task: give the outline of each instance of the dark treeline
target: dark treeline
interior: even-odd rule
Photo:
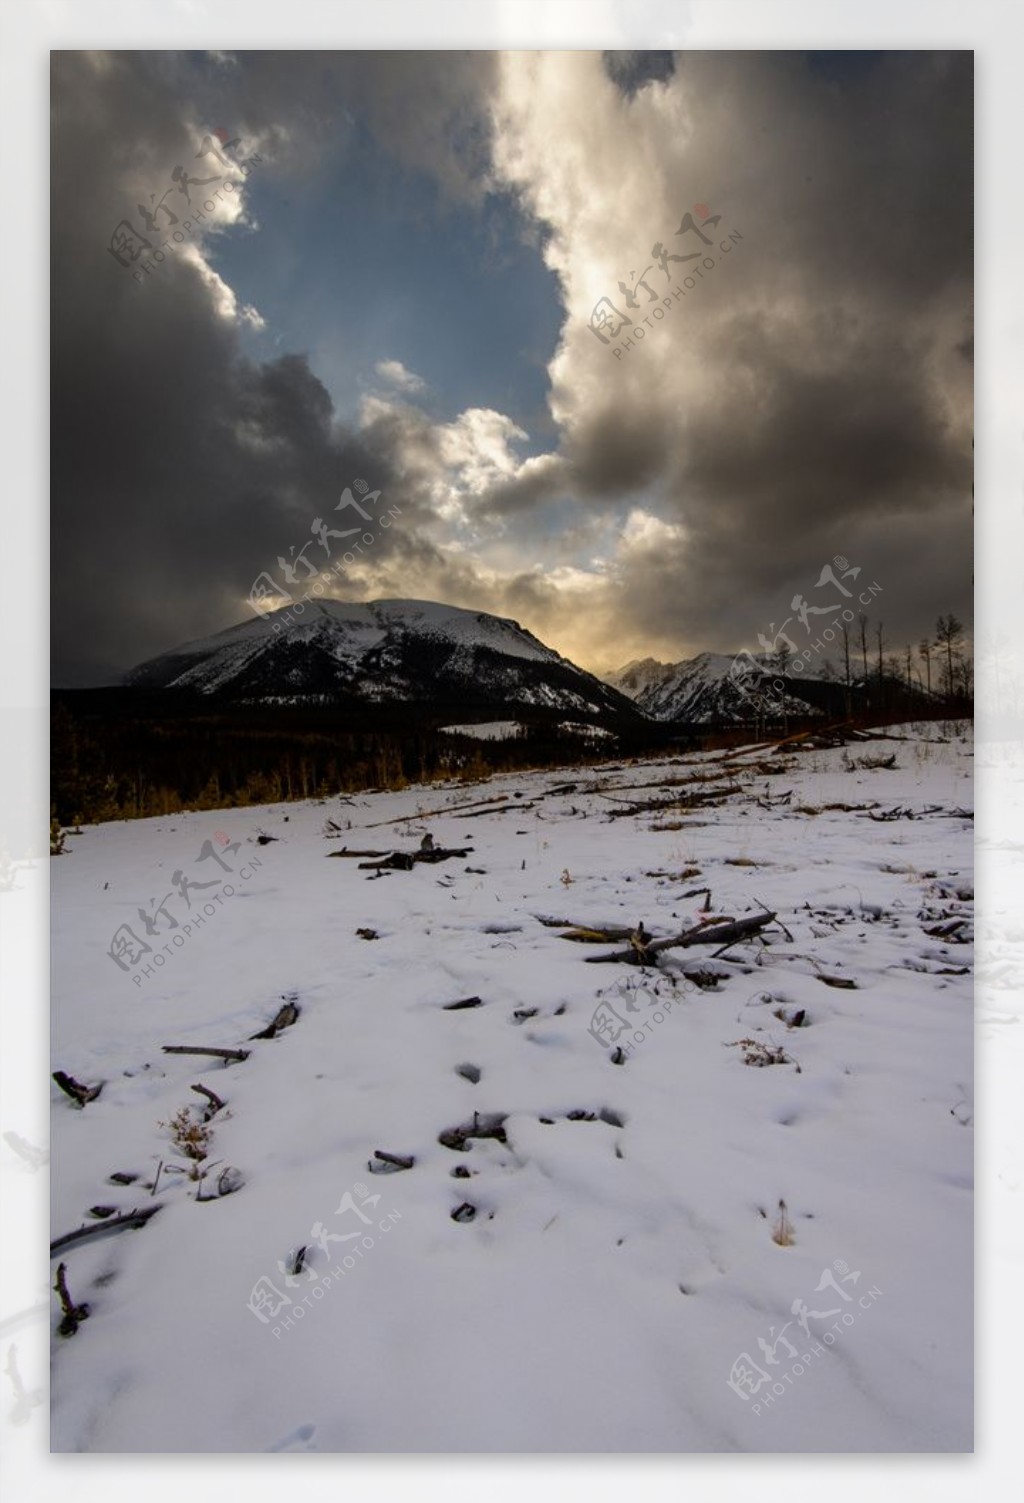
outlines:
[[[710,748],[812,728],[819,723],[847,720],[860,724],[970,716],[972,708],[968,694],[928,695],[910,681],[884,673],[851,685],[838,680],[786,681],[788,692],[814,704],[820,713],[813,719],[779,712],[777,692],[766,679],[764,695],[750,697],[750,720],[719,727],[658,724],[630,715],[614,725],[615,739],[582,737],[562,730],[557,714],[535,714],[514,738],[495,742],[442,732],[439,727],[485,716],[467,716],[465,706],[234,704],[173,691],[104,690],[54,691],[51,732],[51,795],[54,817],[61,826],[167,814],[186,809],[209,809],[299,800],[455,778],[471,781],[493,773],[538,768],[570,768],[604,761]]]
[[[634,718],[622,722],[616,742],[572,736],[559,728],[556,717],[539,716],[514,739],[497,742],[441,733],[439,726],[465,721],[459,707],[287,705],[219,703],[174,691],[151,692],[113,689],[54,692],[51,728],[51,797],[55,818],[63,825],[166,814],[185,809],[208,809],[306,799],[453,778],[470,780],[498,771],[575,765],[626,751],[636,755],[666,743],[665,729]]]
[[[799,717],[785,713],[786,698],[796,697],[818,710],[831,721],[849,719],[861,725],[891,723],[899,721],[970,718],[973,714],[973,695],[955,680],[952,694],[925,690],[913,677],[905,676],[893,662],[856,679],[851,675],[849,681],[835,672],[821,678],[801,679],[785,661],[777,674],[765,676],[760,693],[750,692],[752,715],[747,728],[767,737],[779,730],[803,728]]]

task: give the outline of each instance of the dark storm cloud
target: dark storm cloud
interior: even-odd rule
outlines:
[[[821,566],[840,552],[882,583],[887,637],[916,639],[943,609],[970,616],[972,57],[968,54],[880,54],[862,58],[725,53],[676,55],[673,70],[655,54],[540,57],[446,54],[59,55],[54,71],[53,423],[54,655],[58,680],[103,678],[164,648],[240,620],[251,581],[309,538],[313,516],[329,521],[341,489],[359,475],[403,508],[402,523],[374,544],[375,593],[426,595],[515,615],[562,650],[610,665],[620,656],[736,648],[789,615],[792,595],[810,592]],[[488,471],[487,485],[465,483],[476,458],[452,460],[452,434],[414,401],[381,400],[355,429],[339,422],[329,393],[301,348],[262,363],[249,355],[242,310],[227,318],[200,267],[178,256],[141,288],[104,251],[114,224],[196,152],[195,133],[222,124],[263,148],[266,177],[315,210],[330,208],[333,167],[368,150],[393,161],[395,177],[425,172],[448,203],[477,206],[491,189],[516,199],[561,287],[567,315],[551,367],[552,453]],[[671,241],[680,213],[700,194],[744,240],[648,343],[618,362],[592,337],[582,312],[642,260],[655,235]],[[586,584],[539,570],[536,559],[587,565],[620,532]],[[469,548],[442,505],[455,493],[482,541]],[[373,299],[347,314],[375,331],[384,316]],[[621,532],[634,505],[665,525]],[[410,296],[430,297],[429,277],[410,260]],[[474,310],[455,309],[451,339]],[[405,354],[383,343],[375,359]]]
[[[141,286],[105,252],[114,225],[166,186],[177,163],[193,163],[199,131],[221,124],[265,140],[269,120],[276,169],[292,172],[296,186],[328,140],[344,151],[343,101],[358,96],[382,106],[372,87],[374,68],[292,56],[255,57],[252,67],[160,54],[101,56],[59,54],[54,61],[52,398],[53,652],[56,682],[108,681],[135,661],[239,619],[254,577],[309,540],[314,516],[344,528],[355,519],[332,516],[343,487],[362,476],[394,501],[402,488],[385,444],[336,422],[330,397],[300,352],[263,363],[245,357],[238,320],[220,315],[196,265],[171,251],[159,272]],[[406,66],[382,79],[386,92],[402,85],[408,110],[437,75],[430,62],[420,70],[418,91]],[[420,146],[432,139],[431,117],[441,133],[451,109],[424,115]],[[453,192],[460,182],[457,161],[447,176]],[[384,554],[396,544],[384,534],[375,546]],[[392,129],[399,140],[408,123],[398,119]],[[418,554],[407,538],[400,551]]]
[[[676,204],[676,218],[700,194],[743,238],[730,259],[714,250],[717,268],[668,319],[616,360],[579,327],[567,327],[552,377],[562,422],[560,483],[592,508],[614,511],[616,497],[644,488],[648,510],[682,530],[622,563],[610,588],[619,622],[663,640],[728,649],[787,616],[794,592],[809,594],[822,566],[837,552],[888,578],[886,607],[900,636],[928,629],[940,609],[970,615],[972,143],[971,54],[877,54],[855,62],[774,54],[680,54],[670,87],[682,111],[672,122],[641,95],[619,110],[614,134],[598,111],[520,109],[527,169],[516,168],[523,192],[553,228],[554,263],[571,295],[611,293],[627,266],[642,267],[655,234],[673,238],[660,204]],[[610,212],[601,219],[561,181],[543,144],[555,125],[572,135],[566,154]],[[506,514],[514,517],[533,498],[509,487]]]
[[[664,81],[672,77],[675,70],[675,55],[671,52],[648,50],[644,51],[607,51],[601,56],[608,75],[622,91],[627,98],[631,98],[648,83]]]

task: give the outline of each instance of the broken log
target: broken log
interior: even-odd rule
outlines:
[[[411,1169],[415,1163],[415,1157],[411,1155],[397,1155],[377,1148],[374,1152],[374,1158],[380,1161],[380,1165],[368,1160],[368,1168],[371,1173],[378,1173],[395,1172]]]
[[[82,1241],[129,1227],[140,1228],[163,1207],[159,1204],[151,1207],[132,1211],[111,1219],[96,1223],[91,1226],[83,1226],[54,1240],[50,1245],[50,1257]]]
[[[68,1290],[66,1280],[66,1266],[62,1261],[58,1267],[53,1288],[60,1298],[63,1316],[58,1332],[61,1336],[68,1337],[76,1333],[80,1323],[89,1317],[90,1309],[88,1304],[75,1305]]]
[[[294,1001],[288,999],[273,1019],[265,1028],[250,1036],[250,1040],[257,1040],[272,1039],[282,1030],[293,1025],[300,1015],[300,1009]]]
[[[821,727],[815,727],[793,734],[773,743],[773,747],[776,751],[785,746],[799,745],[809,738],[832,737],[836,744],[853,738],[852,721],[846,720]]]
[[[455,814],[470,809],[475,809],[487,804],[503,804],[508,802],[508,795],[493,796],[489,799],[456,805],[451,805],[443,808],[425,812],[417,811],[405,816],[400,816],[366,825],[362,828],[375,828],[403,822],[414,821]]]
[[[608,812],[608,818],[613,819],[652,812],[657,813],[670,810],[681,812],[691,808],[704,807],[717,803],[729,796],[745,792],[741,784],[731,784],[726,786],[693,794],[683,798],[674,796],[667,799],[646,801],[634,804],[626,804]]]
[[[700,944],[726,945],[755,934],[769,923],[775,921],[777,915],[771,911],[738,920],[724,919],[720,921],[711,920],[674,937],[652,941],[643,948],[647,957],[671,948],[684,948]],[[641,963],[637,948],[632,948],[603,955],[585,957],[587,963],[609,963],[614,962]]]
[[[378,860],[361,862],[358,869],[363,870],[380,870],[385,869],[412,870],[414,863],[413,853],[393,852]]]
[[[454,858],[464,858],[473,848],[431,848],[408,852],[394,851],[385,855],[383,859],[361,862],[358,869],[363,870],[411,870],[417,863],[435,864]]]
[[[63,1071],[53,1072],[52,1078],[62,1091],[81,1107],[93,1100],[99,1095],[102,1089],[103,1081],[92,1087],[85,1086]]]
[[[455,1151],[464,1152],[468,1151],[472,1139],[495,1139],[502,1143],[508,1142],[503,1125],[507,1115],[502,1113],[482,1114],[474,1112],[472,1121],[444,1131],[438,1135],[438,1143]]]
[[[773,741],[764,741],[760,742],[750,743],[727,752],[721,757],[713,760],[724,763],[741,756],[763,751],[772,748],[777,744]]]
[[[166,1053],[177,1054],[210,1056],[222,1059],[226,1062],[245,1061],[251,1052],[243,1049],[234,1049],[209,1046],[182,1046],[178,1045],[170,1046],[164,1045],[161,1050]]]
[[[603,943],[628,939],[634,931],[628,926],[590,927],[582,926],[574,926],[558,936],[561,940],[567,940],[578,943]]]
[[[462,817],[468,820],[479,817],[485,817],[490,814],[503,814],[507,812],[518,812],[535,807],[535,801],[524,803],[504,804],[488,808],[483,808],[473,812],[465,813]]]
[[[473,996],[462,999],[443,1005],[442,1010],[460,1010],[479,1007],[483,1005],[482,1000],[479,996]]]
[[[225,1104],[213,1091],[198,1082],[189,1088],[194,1092],[206,1097],[209,1103],[209,1109],[207,1113],[207,1120],[218,1111],[222,1110]]]

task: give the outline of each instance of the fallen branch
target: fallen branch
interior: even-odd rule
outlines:
[[[419,863],[434,864],[454,858],[465,858],[473,848],[468,847],[459,849],[431,848],[408,852],[395,851],[379,860],[360,862],[359,870],[412,870],[414,865]]]
[[[926,806],[916,813],[910,808],[898,805],[893,808],[878,814],[868,812],[867,817],[876,822],[889,822],[904,817],[911,820],[924,817],[933,814],[945,814],[941,805]]]
[[[398,823],[452,815],[468,809],[474,809],[486,804],[502,804],[508,802],[508,795],[503,795],[484,800],[458,805],[449,806],[441,809],[423,812],[418,811],[411,814],[369,824],[362,828],[374,828],[391,825]]]
[[[603,927],[590,927],[575,925],[559,936],[560,939],[567,940],[578,943],[604,943],[620,940],[629,939],[634,930],[627,926]]]
[[[785,746],[798,745],[812,739],[831,738],[833,744],[838,745],[850,739],[864,739],[861,735],[853,730],[851,721],[847,720],[822,727],[814,727],[789,736],[772,744],[775,751]]]
[[[210,1056],[222,1059],[227,1062],[244,1061],[249,1057],[250,1051],[239,1049],[232,1049],[208,1046],[176,1046],[162,1046],[162,1051],[166,1053],[177,1054]]]
[[[748,755],[770,749],[779,744],[772,741],[764,741],[749,744],[729,751],[719,758],[715,758],[714,761],[724,763],[741,756]]]
[[[415,1158],[412,1154],[406,1156],[393,1154],[384,1150],[376,1149],[373,1157],[386,1167],[385,1169],[369,1160],[367,1167],[371,1173],[394,1172],[411,1169],[415,1163]]]
[[[76,1333],[80,1323],[89,1317],[90,1309],[89,1304],[75,1305],[68,1290],[66,1282],[66,1265],[61,1261],[56,1272],[54,1288],[61,1301],[63,1316],[58,1332],[61,1336],[70,1337]]]
[[[507,1115],[502,1113],[481,1114],[474,1111],[472,1121],[445,1131],[438,1135],[438,1142],[455,1151],[468,1151],[468,1146],[472,1139],[495,1139],[503,1143],[507,1141],[504,1125]]]
[[[207,1115],[207,1120],[213,1115],[224,1108],[225,1103],[213,1091],[201,1084],[197,1083],[192,1085],[189,1089],[207,1098],[210,1105]]]
[[[503,814],[507,812],[517,812],[535,807],[535,801],[525,802],[518,802],[512,803],[507,803],[491,808],[485,808],[462,815],[466,820],[480,817],[485,817],[490,814]]]
[[[483,1005],[482,1000],[479,996],[472,996],[467,998],[462,999],[443,1005],[442,1010],[460,1010],[478,1007]]]
[[[274,1038],[282,1029],[292,1026],[297,1020],[301,1011],[295,1001],[288,999],[271,1022],[265,1028],[250,1036],[250,1040],[261,1040]]]
[[[86,1087],[65,1072],[59,1070],[53,1073],[52,1078],[62,1091],[72,1099],[81,1107],[93,1100],[99,1095],[102,1089],[103,1081],[92,1087]]]
[[[130,1227],[139,1229],[162,1208],[160,1204],[140,1210],[134,1210],[114,1218],[79,1228],[58,1238],[49,1245],[51,1258],[63,1250],[91,1238]]]
[[[726,786],[696,793],[684,798],[673,796],[667,799],[645,801],[641,803],[624,805],[609,812],[608,817],[612,819],[651,812],[660,812],[669,810],[682,811],[687,809],[706,806],[719,802],[729,796],[745,792],[741,784],[731,784]]]
[[[725,919],[703,923],[675,937],[651,941],[642,948],[647,957],[672,948],[685,948],[701,944],[725,945],[757,933],[768,924],[776,920],[776,915],[772,911],[737,920]],[[604,955],[585,957],[587,963],[638,962],[640,958],[636,947]]]

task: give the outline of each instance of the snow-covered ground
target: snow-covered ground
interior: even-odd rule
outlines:
[[[95,1223],[90,1208],[162,1208],[144,1228],[103,1235],[64,1252],[71,1295],[92,1310],[73,1338],[53,1337],[52,1444],[57,1451],[944,1451],[972,1446],[972,1217],[971,744],[928,726],[911,740],[775,756],[703,756],[244,810],[90,827],[54,862],[53,1066],[103,1091],[82,1110],[53,1087],[53,1236]],[[715,960],[710,946],[665,951],[656,969],[586,963],[623,945],[569,943],[537,916],[672,935],[717,915],[751,916],[765,903],[782,921]],[[187,1104],[202,1119],[198,1082],[218,1096],[199,1201],[166,1125]],[[416,849],[425,833],[467,855],[379,875],[332,851]],[[712,777],[743,792],[687,810],[622,813],[628,804],[712,790]],[[152,949],[122,970],[107,952],[123,923]],[[163,1044],[246,1048],[244,1062],[162,1053]],[[291,997],[300,1016],[273,1039],[251,1040]],[[416,1158],[411,1169],[370,1173],[375,1149]],[[745,1065],[760,1044],[788,1062]],[[475,1125],[505,1137],[438,1138]],[[895,769],[849,765],[895,752]]]
[[[500,740],[509,739],[517,735],[521,728],[521,722],[514,720],[499,720],[495,721],[447,725],[440,728],[440,733],[463,735],[482,740]]]
[[[440,733],[459,734],[482,740],[510,740],[522,731],[528,730],[528,726],[516,720],[498,720],[485,722],[448,725],[440,728]],[[608,741],[614,740],[614,734],[603,727],[582,722],[563,721],[559,723],[562,731],[577,735],[585,739]]]

